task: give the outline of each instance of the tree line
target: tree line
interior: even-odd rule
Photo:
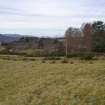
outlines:
[[[105,23],[102,21],[95,21],[97,22],[93,22],[92,27],[92,50],[95,52],[105,52]]]

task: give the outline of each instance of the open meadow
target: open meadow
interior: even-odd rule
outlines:
[[[50,60],[44,61],[40,58],[31,58],[14,56],[2,55],[0,55],[0,105],[105,105],[105,62],[104,58],[102,59],[95,60],[91,61],[86,61],[75,59],[71,59],[70,58],[68,63],[62,63],[61,60],[57,60],[53,61]]]

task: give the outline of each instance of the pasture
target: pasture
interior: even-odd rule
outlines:
[[[15,56],[4,55],[0,55],[0,105],[105,105],[105,61],[104,59],[100,59],[91,61],[84,61],[76,59],[69,59],[69,63],[62,63],[61,60],[57,60],[54,62],[47,60],[43,63],[41,58],[30,58]]]

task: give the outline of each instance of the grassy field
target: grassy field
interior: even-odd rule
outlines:
[[[46,63],[42,63],[42,62],[43,61],[38,58],[28,58],[13,56],[6,56],[0,55],[0,105],[105,105],[105,60],[99,59],[101,60],[87,61],[73,60],[69,59],[69,63],[61,63],[61,61],[56,61],[56,63],[51,63],[51,61],[46,61]]]

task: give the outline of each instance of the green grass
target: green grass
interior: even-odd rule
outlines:
[[[46,63],[42,63],[42,61],[38,58],[34,58],[36,59],[35,61],[27,60],[32,58],[25,58],[25,60],[24,61],[22,57],[14,56],[2,56],[4,55],[0,56],[0,105],[105,105],[105,61],[101,59],[99,60],[90,61],[86,61],[72,60],[74,64],[70,64],[71,60],[67,63],[61,63],[61,61],[56,61],[56,63],[49,63],[52,61],[46,61]],[[10,59],[5,59],[8,58]]]

